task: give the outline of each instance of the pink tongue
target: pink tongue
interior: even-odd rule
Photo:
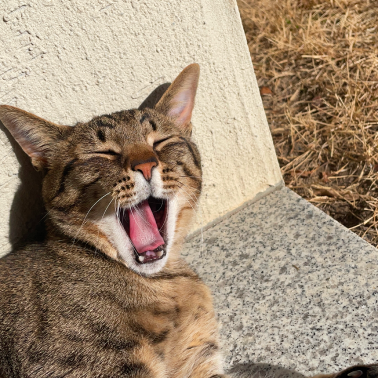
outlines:
[[[132,242],[138,253],[140,254],[150,250],[151,251],[164,244],[164,241],[160,234],[154,217],[151,209],[149,205],[146,199],[131,211],[129,209],[129,214],[130,230],[129,235]]]

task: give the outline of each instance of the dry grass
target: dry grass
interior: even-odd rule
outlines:
[[[378,245],[378,44],[378,1],[363,0],[238,0],[251,55],[281,168],[286,185],[374,245]]]

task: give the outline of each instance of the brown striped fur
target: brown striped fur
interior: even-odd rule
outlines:
[[[194,212],[201,189],[201,165],[199,153],[191,138],[191,117],[200,69],[194,64],[187,67],[172,84],[154,109],[130,110],[97,117],[87,123],[79,123],[73,127],[56,125],[14,107],[0,105],[0,119],[31,159],[34,166],[44,172],[43,197],[48,215],[46,240],[40,244],[31,244],[0,259],[0,378],[91,377],[218,378],[224,377],[219,348],[217,327],[209,289],[180,257],[179,252]],[[168,256],[146,267],[136,264],[132,246],[125,232],[119,229],[119,211],[135,205],[151,195],[168,200],[168,221],[164,232]],[[157,161],[150,181],[145,180],[141,172],[133,170],[136,165],[145,162]]]

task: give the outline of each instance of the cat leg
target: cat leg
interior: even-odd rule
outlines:
[[[223,362],[221,354],[218,352],[214,352],[205,348],[196,356],[192,363],[190,368],[187,363],[185,371],[188,367],[191,371],[190,375],[184,375],[191,378],[231,378],[230,376],[225,374],[223,368]]]
[[[205,364],[196,367],[192,373],[189,377],[192,378],[231,378],[231,377],[225,374],[221,373],[217,374],[214,368],[214,366],[208,366]]]

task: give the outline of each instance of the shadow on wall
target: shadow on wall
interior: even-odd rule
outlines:
[[[42,240],[45,234],[45,229],[43,219],[46,212],[43,204],[41,190],[42,192],[42,174],[34,169],[29,158],[17,143],[4,125],[0,121],[0,130],[5,134],[9,141],[19,164],[19,170],[18,175],[20,182],[16,192],[11,206],[9,222],[9,240],[13,249],[17,248],[26,243]]]
[[[170,85],[172,83],[164,83],[151,92],[149,96],[145,99],[139,107],[138,109],[141,110],[145,108],[153,108],[157,103],[166,91]]]
[[[18,175],[20,182],[14,197],[11,208],[9,222],[9,239],[13,250],[18,248],[27,243],[42,241],[46,234],[44,218],[46,217],[46,211],[43,204],[42,197],[42,173],[35,171],[28,156],[24,152],[3,124],[0,121],[0,129],[6,136],[10,142],[11,146],[19,164],[19,170]],[[151,92],[147,98],[143,101],[139,108],[141,110],[145,108],[153,108],[157,103],[170,85],[170,83],[166,83],[161,85]]]

